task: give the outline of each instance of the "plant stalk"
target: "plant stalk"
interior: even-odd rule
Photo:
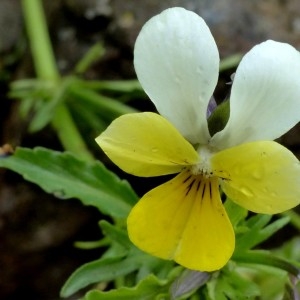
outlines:
[[[36,72],[37,78],[56,82],[59,84],[61,78],[56,63],[47,28],[46,20],[41,0],[22,0],[23,13],[26,26]],[[62,103],[58,106],[51,124],[55,129],[62,144],[65,150],[72,152],[84,160],[91,161],[93,157],[87,148],[85,143],[75,124],[69,111],[66,105]]]

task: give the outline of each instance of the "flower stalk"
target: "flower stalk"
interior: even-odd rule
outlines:
[[[24,17],[33,58],[36,74],[39,79],[48,80],[59,84],[60,79],[60,75],[56,65],[55,59],[48,32],[41,0],[25,0],[21,2],[23,7]],[[64,148],[69,151],[74,153],[83,159],[89,161],[93,159],[93,157],[87,148],[83,139],[77,128],[67,107],[64,103],[60,103],[57,108],[54,116],[52,120],[52,125],[58,133],[58,136]]]

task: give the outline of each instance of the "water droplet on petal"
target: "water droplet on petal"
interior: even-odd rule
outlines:
[[[158,149],[154,147],[155,148],[153,148],[150,150],[154,153],[157,153],[158,151]]]
[[[243,187],[240,189],[241,193],[242,193],[246,196],[249,197],[253,197],[254,195],[252,191],[248,188],[247,187]]]

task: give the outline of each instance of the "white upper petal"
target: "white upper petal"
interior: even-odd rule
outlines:
[[[290,45],[273,41],[267,41],[256,46],[244,56],[236,72],[232,88],[230,100],[230,117],[228,122],[224,129],[213,136],[211,142],[212,146],[222,149],[237,145],[246,142],[262,140],[273,140],[279,137],[285,133],[300,121],[300,53]]]
[[[180,132],[192,143],[206,143],[210,137],[207,126],[206,115],[208,103],[218,80],[219,56],[217,47],[209,29],[202,18],[190,11],[180,8],[170,8],[149,20],[142,29],[136,41],[134,52],[134,65],[139,81],[161,115],[169,119]]]

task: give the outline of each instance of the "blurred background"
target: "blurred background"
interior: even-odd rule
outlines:
[[[85,78],[99,80],[136,79],[132,61],[134,43],[138,33],[145,22],[154,15],[169,7],[179,6],[194,11],[204,18],[210,28],[219,48],[221,59],[234,54],[246,52],[256,44],[269,39],[290,43],[300,50],[300,2],[296,0],[242,0],[238,1],[232,0],[137,0],[43,0],[52,43],[58,67],[62,75],[69,75],[76,64],[96,42],[102,42],[105,52],[101,59],[85,72]],[[99,239],[101,233],[97,224],[101,215],[95,209],[82,206],[78,200],[64,201],[45,193],[39,188],[25,181],[13,172],[1,169],[0,174],[0,299],[22,299],[20,298],[51,300],[59,299],[59,290],[70,274],[80,265],[99,257],[98,250],[81,250],[74,247],[74,241]],[[19,102],[7,96],[11,82],[24,78],[33,78],[35,74],[22,15],[21,0],[0,0],[0,145],[8,143],[14,147],[18,146],[29,147],[42,146],[57,150],[63,150],[52,128],[48,126],[36,133],[28,133],[27,126],[31,117],[21,118],[18,110]],[[282,138],[281,142],[299,157],[300,151],[300,127],[297,126]],[[230,91],[229,81],[234,68],[221,73],[215,96],[218,102],[223,101]],[[140,181],[119,173],[130,181],[140,195],[150,188]],[[130,104],[142,110],[152,110],[151,102],[136,99]],[[91,131],[86,133],[93,144],[93,139],[100,133]],[[68,299],[79,299],[78,294]],[[94,153],[100,157],[95,146]],[[284,231],[283,235],[291,233]]]

